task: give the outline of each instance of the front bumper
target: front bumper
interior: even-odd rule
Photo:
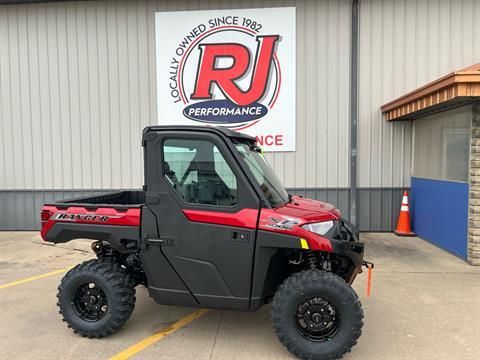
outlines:
[[[334,226],[324,236],[329,239],[332,245],[333,252],[349,259],[351,263],[346,279],[347,282],[351,284],[358,273],[362,272],[362,266],[364,254],[364,244],[359,241],[359,234],[357,229],[345,219],[341,219],[334,222]]]

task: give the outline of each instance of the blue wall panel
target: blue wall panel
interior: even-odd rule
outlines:
[[[413,229],[419,237],[435,244],[442,248],[451,252],[456,255],[466,259],[467,255],[468,217],[468,196],[469,188],[467,183],[453,182],[448,181],[427,179],[412,177],[411,188],[412,205],[411,208],[413,219]]]

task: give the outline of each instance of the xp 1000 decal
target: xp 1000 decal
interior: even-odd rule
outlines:
[[[159,123],[171,125],[201,124],[212,126],[221,126],[255,135],[259,143],[267,150],[288,151],[295,150],[295,98],[294,75],[295,54],[294,39],[295,12],[293,8],[265,9],[156,13],[157,41],[157,81]],[[166,26],[175,19],[176,25]]]

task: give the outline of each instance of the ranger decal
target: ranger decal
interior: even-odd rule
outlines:
[[[102,215],[80,214],[79,214],[57,213],[59,214],[56,214],[54,219],[56,220],[67,221],[83,221],[102,222],[106,222],[111,218],[115,218],[118,216]]]

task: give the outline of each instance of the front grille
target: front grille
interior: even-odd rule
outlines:
[[[336,221],[334,226],[331,231],[327,234],[332,238],[336,240],[348,242],[359,242],[358,232],[354,226],[346,220],[342,219]]]

